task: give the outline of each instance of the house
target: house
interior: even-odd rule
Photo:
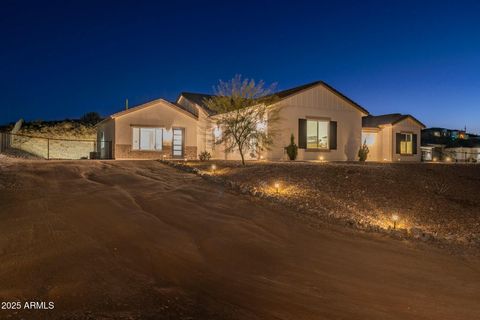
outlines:
[[[421,161],[421,155],[420,148],[421,130],[426,126],[411,115],[405,115],[397,113],[377,116],[368,115],[362,119],[362,141],[366,143],[369,148],[369,155],[367,160],[372,161]]]
[[[353,161],[358,159],[357,154],[363,140],[367,139],[371,149],[370,160],[381,161],[419,161],[418,151],[420,131],[425,126],[413,117],[408,115],[395,117],[391,115],[375,117],[370,115],[367,110],[323,81],[314,82],[276,93],[277,99],[269,108],[278,110],[279,121],[266,125],[267,132],[275,132],[273,145],[267,150],[246,156],[250,159],[286,160],[285,146],[289,145],[291,133],[295,136],[295,141],[299,148],[297,160]],[[239,159],[238,152],[226,153],[221,145],[214,143],[222,135],[222,129],[215,124],[219,116],[204,103],[213,95],[186,92],[182,92],[175,102],[158,99],[109,116],[98,125],[98,140],[99,152],[108,145],[105,141],[111,142],[113,159],[160,159],[164,158],[197,159],[199,152],[208,151],[214,159]]]
[[[422,130],[422,144],[421,148],[423,161],[436,161],[459,162],[480,162],[480,137],[465,130],[455,130],[443,128],[430,128]]]

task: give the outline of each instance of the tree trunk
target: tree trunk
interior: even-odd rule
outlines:
[[[245,166],[245,163],[243,151],[240,149],[239,148],[239,152],[241,157],[242,165]]]

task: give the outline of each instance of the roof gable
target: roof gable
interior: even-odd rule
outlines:
[[[302,85],[292,88],[276,92],[269,96],[277,96],[281,100],[282,100],[300,93],[317,86],[322,86],[342,99],[346,101],[354,107],[358,109],[362,112],[368,115],[369,113],[366,109],[340,92],[323,81],[316,81]],[[208,108],[205,101],[215,96],[216,95],[204,94],[200,93],[182,92],[177,100],[177,103],[182,96],[186,99],[196,104],[202,108],[210,115],[216,114],[216,112]]]
[[[289,89],[285,90],[275,93],[281,100],[301,93],[317,86],[321,86],[347,102],[351,105],[359,110],[364,113],[368,115],[370,113],[366,109],[351,99],[346,96],[342,93],[323,81],[316,81],[310,83]]]
[[[207,114],[212,115],[216,113],[216,112],[208,108],[207,104],[204,102],[207,100],[213,97],[214,97],[214,95],[198,93],[184,92],[183,91],[177,99],[176,102],[178,105],[181,97],[182,97],[191,102],[197,105],[207,112]]]
[[[371,128],[377,128],[384,125],[394,125],[398,123],[407,119],[411,119],[424,129],[425,125],[413,116],[408,114],[404,115],[399,113],[394,113],[392,114],[388,114],[376,116],[370,115],[366,116],[362,118],[362,127]]]
[[[150,107],[159,106],[165,106],[173,108],[187,115],[196,119],[198,117],[189,110],[180,105],[174,104],[170,102],[163,99],[156,99],[146,103],[132,107],[126,110],[113,114],[107,118],[103,121],[102,122],[124,116]]]

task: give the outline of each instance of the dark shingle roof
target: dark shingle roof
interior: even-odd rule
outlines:
[[[281,91],[275,93],[274,95],[278,97],[279,99],[283,99],[298,93],[302,91],[318,85],[322,85],[335,94],[354,105],[358,109],[364,113],[369,114],[367,110],[346,96],[326,83],[322,81],[316,81],[310,83],[299,86]],[[205,109],[210,115],[215,114],[213,110],[208,109],[205,103],[205,100],[210,98],[215,95],[196,93],[186,92],[182,92],[181,96]]]
[[[407,114],[408,115],[404,115],[399,113],[394,113],[392,114],[388,114],[376,116],[369,115],[362,118],[362,127],[372,128],[376,128],[382,125],[392,124],[390,125],[392,125],[397,123],[407,118],[411,118],[422,126],[425,127],[425,125],[421,122],[412,116]]]
[[[209,109],[205,102],[205,100],[207,100],[214,96],[214,95],[198,93],[184,92],[182,92],[180,96],[182,96],[188,100],[196,104],[204,109],[209,115],[215,114],[215,111]]]
[[[198,112],[197,108],[193,107],[188,107],[190,106],[180,104],[174,101],[170,101],[170,103],[190,113],[196,117],[198,117]]]

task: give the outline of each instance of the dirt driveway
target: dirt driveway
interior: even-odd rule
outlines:
[[[422,244],[398,241],[369,234],[362,234],[327,225],[313,228],[287,210],[227,192],[221,187],[153,161],[97,162],[92,161],[62,162],[25,161],[0,167],[0,301],[53,301],[56,309],[30,311],[25,315],[33,318],[98,319],[461,319],[480,319],[480,261],[473,258],[461,258]],[[23,312],[0,310],[0,318],[19,317]]]

